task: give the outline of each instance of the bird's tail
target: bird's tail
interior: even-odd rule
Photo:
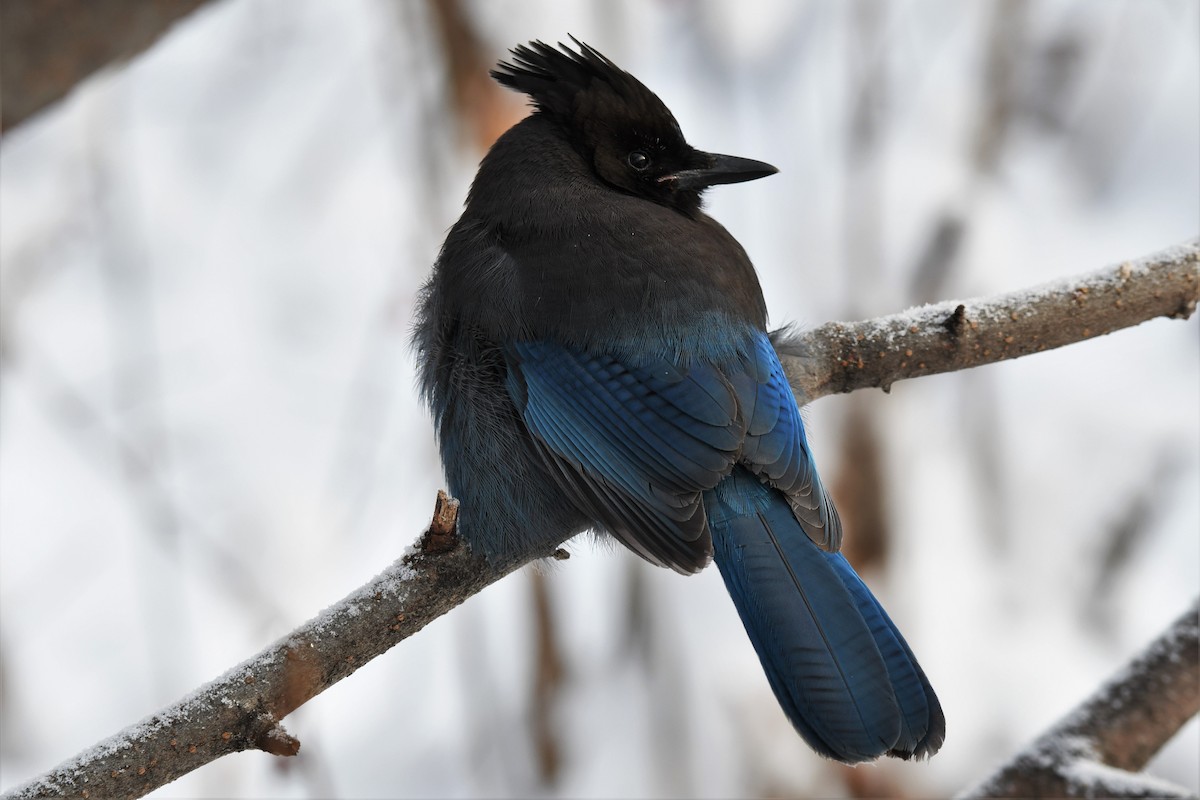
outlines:
[[[803,531],[783,495],[740,467],[704,497],[718,566],[779,703],[797,730],[818,753],[848,763],[871,760],[885,754],[906,759],[934,755],[943,743],[946,725],[939,701],[902,635],[842,555],[821,551]]]

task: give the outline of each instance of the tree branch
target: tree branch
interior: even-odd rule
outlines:
[[[35,2],[0,2],[0,92],[3,96],[3,106],[0,110],[0,130],[6,133],[13,127],[66,95],[81,81],[113,62],[131,58],[149,47],[179,19],[204,4],[206,0],[39,0]]]
[[[1190,797],[1186,790],[1148,776],[1136,775],[1187,721],[1200,711],[1200,603],[1196,602],[1144,651],[1075,710],[973,790],[960,796],[961,800],[990,797]]]
[[[415,547],[376,578],[268,648],[172,706],[128,728],[38,778],[7,793],[4,798],[61,797],[137,798],[223,755],[252,748],[279,755],[295,755],[300,744],[279,725],[288,713],[495,581],[532,560],[561,553],[537,553],[520,562],[494,567],[469,553],[453,534],[457,503],[440,494],[433,523]],[[1200,242],[1194,241],[1133,262],[1021,292],[961,304],[944,303],[866,322],[828,324],[801,334],[775,337],[787,370],[801,403],[834,393],[875,386],[886,387],[897,380],[976,366],[1068,344],[1161,316],[1186,318],[1200,300]],[[1099,738],[1094,746],[1103,754],[1123,752],[1128,740]],[[1134,749],[1148,759],[1155,747]],[[1135,762],[1118,762],[1120,769],[1136,768]],[[1147,670],[1166,663],[1161,659],[1148,662]],[[1114,718],[1104,725],[1119,729]]]
[[[924,306],[881,318],[853,323],[831,322],[804,332],[779,331],[773,336],[787,375],[802,404],[829,395],[877,386],[887,392],[895,381],[979,366],[1035,353],[1092,338],[1162,316],[1184,320],[1195,311],[1200,294],[1200,242],[1200,238],[1139,259],[1020,291],[987,298]]]
[[[439,494],[432,524],[414,548],[374,579],[272,645],[175,704],[131,726],[36,779],[6,793],[3,798],[138,798],[221,756],[254,748],[275,755],[296,755],[301,744],[280,726],[281,718],[522,564],[494,568],[468,552],[453,533],[458,502]]]

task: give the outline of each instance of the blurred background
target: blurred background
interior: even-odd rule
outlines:
[[[185,17],[145,53],[93,76],[61,102],[2,133],[0,155],[0,790],[31,777],[220,674],[380,571],[424,529],[442,480],[428,416],[416,401],[408,334],[414,300],[488,144],[527,110],[485,73],[515,43],[579,36],[645,82],[673,109],[692,145],[769,161],[782,171],[770,180],[712,191],[708,209],[741,240],[758,267],[775,325],[870,317],[926,302],[1008,291],[1146,254],[1196,235],[1200,225],[1200,9],[1192,0],[633,1],[212,0]],[[1200,322],[1155,321],[1036,357],[819,401],[806,411],[817,459],[847,523],[847,552],[916,650],[947,711],[948,741],[934,760],[846,769],[813,756],[784,721],[715,569],[687,579],[581,537],[567,562],[506,578],[286,719],[304,747],[294,760],[249,753],[223,759],[159,791],[161,797],[630,797],[945,796],[977,781],[1079,702],[1183,610],[1200,589]],[[1194,719],[1148,770],[1198,791]]]

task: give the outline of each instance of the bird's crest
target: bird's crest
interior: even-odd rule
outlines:
[[[624,111],[627,116],[644,119],[666,119],[677,132],[678,126],[672,114],[657,96],[638,80],[593,48],[571,36],[571,40],[579,49],[579,53],[560,43],[557,49],[541,41],[535,41],[512,48],[512,62],[501,62],[490,73],[500,84],[528,95],[540,112],[568,121],[575,119],[585,107],[594,113],[597,106],[607,107],[610,112]]]

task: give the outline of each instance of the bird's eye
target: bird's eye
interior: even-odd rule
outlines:
[[[639,150],[635,150],[628,155],[627,162],[633,169],[640,171],[644,170],[650,166],[651,160],[649,156],[643,151]]]

